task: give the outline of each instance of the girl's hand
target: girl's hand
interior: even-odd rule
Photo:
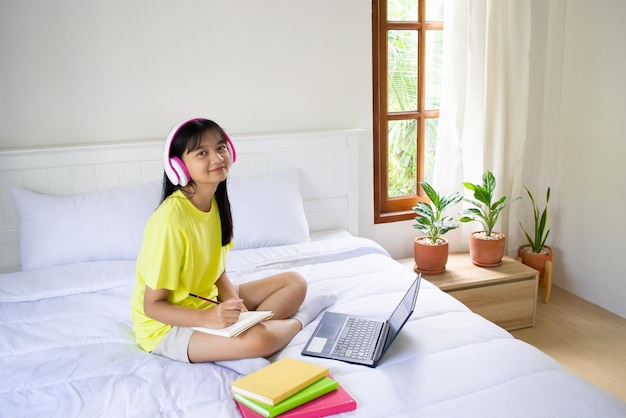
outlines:
[[[235,298],[229,299],[221,303],[213,308],[206,311],[208,317],[206,326],[212,328],[223,328],[233,324],[239,320],[240,313],[247,310],[242,299]]]

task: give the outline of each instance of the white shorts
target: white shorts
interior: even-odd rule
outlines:
[[[194,332],[191,328],[174,326],[171,329],[159,343],[152,352],[153,353],[170,359],[189,363],[188,352],[188,347],[191,336]]]

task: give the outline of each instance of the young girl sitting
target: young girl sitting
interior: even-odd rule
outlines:
[[[329,295],[307,295],[307,283],[297,272],[287,272],[237,286],[232,283],[226,273],[227,253],[232,246],[233,228],[226,181],[230,167],[237,157],[231,140],[219,125],[207,119],[191,119],[173,128],[166,141],[164,153],[165,170],[162,202],[149,219],[145,228],[143,242],[136,264],[136,282],[132,296],[132,316],[136,341],[143,350],[176,360],[188,362],[221,362],[228,366],[236,363],[227,361],[271,356],[282,348],[325,308],[334,303],[336,296]],[[273,318],[258,324],[236,337],[229,338],[193,331],[191,327],[223,328],[237,321],[241,312],[247,310],[270,310],[274,312]],[[214,304],[203,298],[219,301]],[[191,295],[201,295],[202,299]]]

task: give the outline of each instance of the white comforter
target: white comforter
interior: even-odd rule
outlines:
[[[0,417],[68,417],[77,416],[134,417],[235,417],[239,416],[229,393],[229,383],[238,376],[234,371],[212,364],[184,364],[142,352],[134,343],[131,326],[129,298],[134,280],[134,262],[107,261],[71,265],[29,272],[0,275]],[[516,340],[506,331],[474,314],[454,299],[423,279],[415,312],[378,367],[374,369],[340,362],[303,357],[307,361],[326,365],[337,380],[358,402],[357,410],[342,416],[369,417],[471,417],[536,416],[591,417],[626,416],[626,403],[561,368],[557,363],[531,346]],[[414,278],[412,273],[391,259],[381,247],[368,240],[351,237],[281,247],[230,252],[228,271],[234,282],[244,282],[286,269],[298,270],[307,278],[311,287],[337,293],[338,299],[332,310],[382,318],[388,315]],[[318,321],[314,321],[273,359],[298,356]]]

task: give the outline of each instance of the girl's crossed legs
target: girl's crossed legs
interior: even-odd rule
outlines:
[[[307,295],[307,284],[305,280],[298,272],[285,272],[266,278],[239,285],[239,295],[248,310],[270,310],[274,312],[272,319],[259,323],[240,335],[232,338],[216,336],[200,332],[193,332],[188,345],[188,355],[190,362],[208,362],[260,357],[268,357],[287,345],[295,335],[324,309],[334,303],[336,295],[322,294]]]

